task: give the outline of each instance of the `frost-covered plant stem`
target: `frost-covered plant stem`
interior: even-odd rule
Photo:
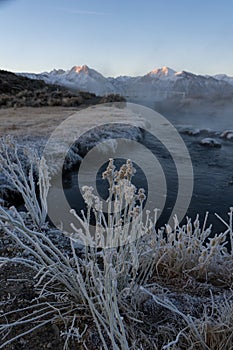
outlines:
[[[231,247],[231,254],[233,257],[233,207],[230,207],[230,212],[228,213],[229,217],[229,224],[224,220],[217,214],[215,214],[218,219],[222,222],[223,222],[226,227],[227,227],[227,231],[224,233],[229,234]]]
[[[47,196],[50,184],[50,179],[47,166],[44,158],[40,159],[36,154],[35,150],[28,150],[25,148],[20,149],[16,142],[11,138],[6,138],[1,140],[0,145],[0,169],[8,182],[17,192],[21,194],[24,201],[24,204],[35,225],[40,228],[45,223],[47,214]],[[38,176],[38,183],[35,183],[35,177]],[[38,195],[36,187],[38,185]]]
[[[98,265],[94,263],[90,255],[88,261],[85,261],[85,265],[76,257],[73,243],[71,243],[73,254],[75,260],[76,268],[78,272],[77,279],[83,298],[88,305],[96,325],[105,350],[110,349],[103,334],[105,334],[109,337],[113,350],[128,349],[128,345],[125,328],[119,308],[119,299],[117,293],[117,279],[116,272],[112,264],[111,257],[107,254],[103,256],[103,260],[104,266],[101,270]],[[88,278],[84,279],[80,269],[80,264]]]
[[[0,210],[0,225],[4,230],[21,248],[25,249],[34,257],[33,262],[27,259],[19,258],[10,259],[6,258],[0,258],[1,263],[9,261],[19,262],[36,270],[36,278],[39,279],[35,287],[40,289],[39,297],[43,297],[48,292],[53,294],[50,288],[57,282],[61,285],[61,294],[65,290],[68,297],[73,299],[76,305],[80,304],[87,305],[96,324],[105,349],[109,348],[103,335],[103,331],[109,337],[114,350],[128,349],[124,325],[120,313],[118,303],[115,271],[112,266],[111,257],[104,256],[104,270],[100,269],[92,254],[87,255],[84,261],[78,258],[72,241],[71,244],[74,262],[71,265],[71,259],[63,254],[59,250],[49,239],[40,232],[32,231],[25,226],[19,214],[14,213],[15,218],[1,207]],[[9,326],[17,326],[22,322],[19,320]],[[2,327],[6,332],[6,326]],[[31,318],[31,322],[36,321]]]

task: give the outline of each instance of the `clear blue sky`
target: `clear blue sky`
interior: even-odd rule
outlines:
[[[75,0],[0,0],[0,68],[14,71],[35,72],[48,71],[54,68],[68,69],[75,65],[81,65],[86,64],[107,76],[128,75],[139,75],[162,66],[168,66],[178,71],[187,70],[196,73],[205,74],[226,73],[233,76],[233,0],[166,0],[87,0],[83,1]]]

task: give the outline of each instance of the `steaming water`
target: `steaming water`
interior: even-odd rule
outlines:
[[[190,153],[194,172],[194,189],[192,199],[189,207],[187,211],[187,217],[195,218],[198,212],[203,223],[206,211],[209,211],[209,223],[213,223],[213,232],[219,232],[224,230],[224,225],[215,217],[214,213],[218,213],[226,221],[228,217],[229,207],[233,206],[233,187],[232,183],[233,177],[233,140],[225,140],[218,137],[223,130],[233,129],[233,108],[229,108],[223,112],[220,110],[214,113],[190,113],[182,113],[175,115],[168,113],[165,115],[168,119],[181,133],[181,135]],[[159,226],[163,226],[166,222],[170,215],[176,199],[178,186],[176,168],[169,154],[154,137],[146,133],[143,144],[151,150],[159,161],[166,175],[167,187],[167,197],[164,209],[158,223]],[[80,194],[77,176],[78,167],[64,176],[64,181],[63,185],[66,196],[71,206],[79,211],[83,206],[84,203]],[[103,167],[93,179],[93,173],[91,169],[85,174],[86,184],[93,185],[93,181],[96,181],[99,194],[106,199],[107,191],[107,183],[101,180],[101,174]],[[153,176],[153,166],[149,163],[145,169],[138,168],[134,181],[137,187],[143,187],[147,189],[146,177]],[[221,142],[222,148],[210,148],[201,146],[199,143],[205,136],[214,136],[215,139]],[[209,129],[196,136],[192,136],[182,133],[183,128],[194,129]],[[130,158],[134,159],[134,150],[128,147],[122,155],[122,159]],[[139,159],[141,154],[136,154]],[[118,164],[122,163],[119,159]]]

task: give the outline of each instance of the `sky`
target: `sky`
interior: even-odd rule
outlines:
[[[227,0],[120,0],[87,0],[83,1],[75,0],[0,0],[0,69],[18,72],[43,72],[61,68],[67,70],[72,67],[86,64],[106,76],[131,75],[142,75],[156,68],[167,66],[177,71],[185,70],[200,74],[210,74],[225,73],[233,76],[233,0]]]

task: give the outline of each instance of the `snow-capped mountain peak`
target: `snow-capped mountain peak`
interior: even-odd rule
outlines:
[[[155,76],[159,78],[167,77],[167,78],[169,77],[173,77],[176,72],[172,69],[168,67],[164,66],[165,67],[155,69],[149,72],[148,74],[151,76]]]
[[[69,88],[85,91],[93,92],[98,95],[102,95],[108,93],[113,93],[115,89],[109,80],[100,73],[86,65],[79,66],[74,66],[69,70],[65,71],[60,69],[58,70],[55,69],[45,74],[33,74],[35,75],[27,74],[23,74],[23,75],[34,78],[39,79],[43,79],[47,83],[60,85],[65,86]]]
[[[71,68],[70,72],[83,73],[88,74],[90,72],[90,68],[86,65],[81,65],[83,66],[75,66]]]
[[[107,80],[102,74],[91,68],[86,65],[81,65],[83,66],[75,66],[70,69],[72,70],[67,71],[66,74],[73,79],[77,80],[78,79],[85,79],[104,80],[102,79]]]

